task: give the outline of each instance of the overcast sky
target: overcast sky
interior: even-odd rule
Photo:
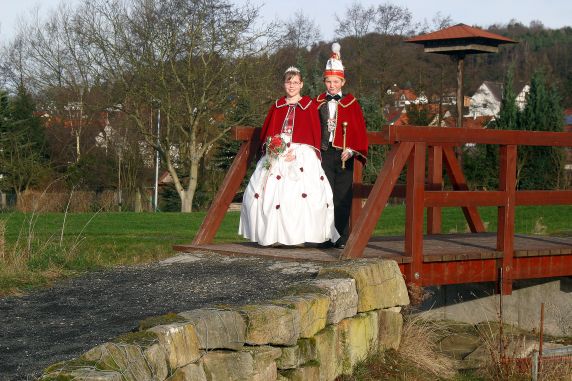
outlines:
[[[413,14],[415,21],[431,20],[436,13],[440,12],[442,16],[451,16],[454,22],[487,27],[496,23],[508,23],[511,19],[515,19],[527,25],[534,20],[539,20],[548,28],[559,28],[565,26],[572,26],[572,0],[482,0],[478,1],[448,0],[360,0],[359,2],[365,6],[382,4],[387,2],[397,5],[407,7]],[[249,0],[252,5],[261,5],[262,17],[269,21],[280,19],[287,20],[295,11],[302,10],[320,26],[323,40],[334,39],[335,15],[343,16],[346,9],[356,0]],[[29,18],[29,12],[37,6],[43,11],[47,11],[56,7],[61,1],[73,4],[78,4],[83,0],[0,0],[0,39],[5,40],[12,37],[19,17]],[[233,0],[237,3],[243,3],[248,0]]]

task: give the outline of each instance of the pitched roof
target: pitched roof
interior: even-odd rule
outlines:
[[[407,125],[409,124],[409,120],[408,115],[407,113],[401,113],[397,119],[392,124],[395,126]]]
[[[403,112],[403,108],[397,108],[395,109],[390,109],[386,112],[384,112],[384,117],[386,121],[387,124],[392,125],[399,119]]]
[[[486,85],[493,95],[498,101],[502,100],[504,89],[504,83],[499,82],[487,81],[483,81],[482,84]],[[523,90],[528,83],[521,81],[515,81],[512,86],[515,95],[518,96]]]
[[[462,126],[463,128],[476,129],[481,129],[486,128],[489,123],[494,117],[489,115],[484,116],[470,117],[463,117]],[[444,119],[445,122],[448,127],[456,127],[456,117],[449,117]]]
[[[461,23],[456,25],[430,33],[418,36],[405,40],[405,42],[418,43],[441,40],[462,39],[483,39],[488,40],[488,42],[497,45],[503,43],[516,43],[516,41],[506,37],[464,24]]]
[[[483,81],[483,85],[484,83],[498,101],[502,100],[503,92],[503,84],[498,82],[487,81]]]

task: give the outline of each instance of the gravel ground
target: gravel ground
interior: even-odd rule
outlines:
[[[227,257],[209,253],[195,253],[177,256],[162,262],[147,265],[117,268],[110,270],[90,273],[58,283],[51,288],[34,292],[25,296],[0,298],[0,380],[31,380],[40,375],[43,369],[50,364],[76,357],[91,348],[137,327],[139,321],[151,316],[219,305],[241,305],[265,301],[277,296],[288,284],[315,277],[319,264],[265,260],[257,258]]]

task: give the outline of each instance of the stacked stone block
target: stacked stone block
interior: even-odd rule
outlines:
[[[199,309],[178,314],[182,321],[153,327],[132,336],[97,346],[76,359],[50,366],[40,380],[70,379],[90,381],[109,380],[227,381],[276,381],[280,380],[331,381],[342,374],[350,374],[357,362],[376,351],[399,346],[402,324],[401,307],[410,304],[405,284],[396,262],[383,260],[359,260],[322,268],[315,280],[298,284],[286,291],[284,297],[261,305],[251,305],[230,309]]]

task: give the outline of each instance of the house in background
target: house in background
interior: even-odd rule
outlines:
[[[437,94],[433,94],[431,97],[431,103],[434,104],[438,104],[440,103],[444,106],[455,106],[456,104],[456,90],[454,89],[446,89],[441,95]]]
[[[489,81],[484,81],[470,98],[469,111],[469,116],[497,116],[500,111],[501,104],[503,93],[503,84],[501,83]],[[517,94],[516,101],[517,107],[521,110],[523,109],[526,103],[526,96],[530,90],[530,86],[527,84],[515,84],[513,91]]]
[[[422,91],[418,94],[412,89],[402,89],[397,86],[397,84],[395,84],[385,92],[385,93],[393,98],[393,107],[402,107],[414,104],[416,105],[421,104],[428,104],[428,99]]]

